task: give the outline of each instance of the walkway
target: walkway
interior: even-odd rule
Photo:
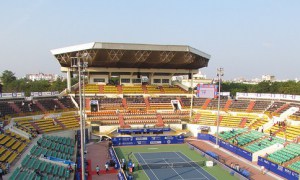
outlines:
[[[88,151],[87,155],[87,159],[89,164],[88,168],[89,172],[90,175],[88,179],[91,180],[95,180],[99,179],[103,180],[104,179],[115,180],[119,179],[117,177],[117,171],[112,168],[111,167],[108,173],[105,172],[105,166],[104,166],[107,161],[109,161],[108,146],[108,141],[104,141],[102,142],[96,143],[92,143],[88,145],[87,146],[87,151]],[[100,175],[97,175],[96,170],[96,166],[99,165],[100,169]]]

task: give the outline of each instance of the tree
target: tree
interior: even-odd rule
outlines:
[[[3,84],[7,84],[16,80],[16,76],[15,75],[12,71],[6,70],[5,70],[0,77],[1,80]]]

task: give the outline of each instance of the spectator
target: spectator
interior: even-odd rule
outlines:
[[[231,161],[230,167],[233,169],[234,169],[234,165]]]
[[[3,172],[2,168],[0,166],[0,180],[2,180],[2,176]]]
[[[109,169],[108,168],[108,163],[107,164],[106,162],[105,167],[107,173]]]
[[[8,174],[10,171],[10,165],[8,161],[6,163],[6,170]]]
[[[43,174],[39,172],[41,171],[37,170],[39,169],[35,170],[36,175],[40,177],[43,177]]]
[[[272,130],[270,130],[270,136],[272,136]]]
[[[68,169],[72,174],[73,171],[73,167],[72,169],[71,163],[69,163],[68,168]]]
[[[132,164],[132,172],[134,172],[135,168],[135,164],[133,162]]]
[[[239,164],[236,164],[236,170],[239,171],[240,171],[240,169]]]
[[[97,165],[96,169],[97,175],[101,175],[99,174],[100,170],[100,167]]]

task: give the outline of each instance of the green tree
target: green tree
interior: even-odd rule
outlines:
[[[7,84],[16,80],[16,76],[15,75],[12,71],[6,70],[5,70],[0,77],[1,80],[3,84]]]

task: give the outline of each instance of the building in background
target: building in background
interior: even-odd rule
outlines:
[[[37,74],[26,74],[26,78],[32,81],[40,80],[55,81],[59,78],[62,78],[59,75],[55,74],[49,74],[39,73]]]

